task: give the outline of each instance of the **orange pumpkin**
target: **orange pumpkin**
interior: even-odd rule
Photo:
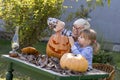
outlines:
[[[21,51],[23,54],[31,54],[37,56],[39,55],[39,52],[35,49],[37,48],[31,47],[24,47],[26,48],[22,48]]]
[[[84,57],[79,54],[77,55],[71,53],[67,53],[63,55],[60,60],[60,64],[61,68],[65,69],[66,68],[73,71],[83,72],[87,71],[88,67],[88,62]]]
[[[49,57],[53,56],[54,57],[61,58],[62,55],[66,53],[70,52],[70,46],[69,41],[67,37],[58,33],[54,34],[50,37],[50,38],[47,44],[46,52]]]

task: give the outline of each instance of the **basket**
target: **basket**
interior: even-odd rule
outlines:
[[[115,72],[115,68],[111,65],[100,63],[93,63],[93,68],[104,71],[109,73],[109,77],[102,79],[103,80],[114,80]]]

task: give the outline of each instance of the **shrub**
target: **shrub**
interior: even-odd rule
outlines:
[[[97,55],[94,55],[93,59],[93,63],[104,63],[107,64],[105,63],[113,64],[113,58],[111,54],[110,56],[110,52],[102,50],[100,50]]]
[[[32,46],[35,42],[36,44],[37,40],[44,36],[43,33],[47,26],[47,18],[50,17],[58,17],[61,13],[61,9],[63,0],[21,0],[23,1],[19,0],[0,0],[0,18],[1,18],[6,22],[6,26],[7,30],[14,31],[14,29],[16,26],[20,26],[19,36],[20,38],[20,43],[21,47],[30,46]]]

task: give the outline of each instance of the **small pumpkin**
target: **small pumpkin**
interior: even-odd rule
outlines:
[[[18,53],[14,51],[10,51],[9,54],[10,57],[18,57]]]
[[[35,49],[37,48],[31,47],[24,47],[26,48],[22,48],[21,51],[23,54],[31,54],[37,56],[39,55],[39,52]]]
[[[50,38],[47,44],[46,51],[46,52],[49,57],[53,56],[54,57],[61,58],[62,55],[66,53],[70,52],[70,44],[68,38],[66,36],[59,34],[53,34]]]
[[[71,53],[67,53],[63,55],[60,60],[60,64],[61,68],[66,69],[66,68],[73,71],[83,72],[87,71],[88,67],[88,62],[84,57],[79,54],[77,55]]]

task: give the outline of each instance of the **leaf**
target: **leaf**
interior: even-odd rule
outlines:
[[[93,0],[86,0],[87,2],[91,2]]]
[[[112,0],[108,0],[108,5],[110,8],[111,1]]]
[[[96,0],[96,4],[99,6],[103,6],[103,0]]]
[[[13,31],[12,28],[13,28],[17,25],[21,26],[20,27],[20,47],[21,47],[32,45],[36,43],[34,42],[37,42],[39,38],[40,38],[44,35],[42,35],[47,26],[47,19],[49,16],[52,17],[59,17],[61,13],[61,9],[63,1],[64,0],[21,0],[23,1],[15,0],[2,0],[2,2],[0,2],[0,15],[2,16],[1,19],[5,19],[3,20],[7,23],[6,24],[5,26],[7,30],[12,31]]]

